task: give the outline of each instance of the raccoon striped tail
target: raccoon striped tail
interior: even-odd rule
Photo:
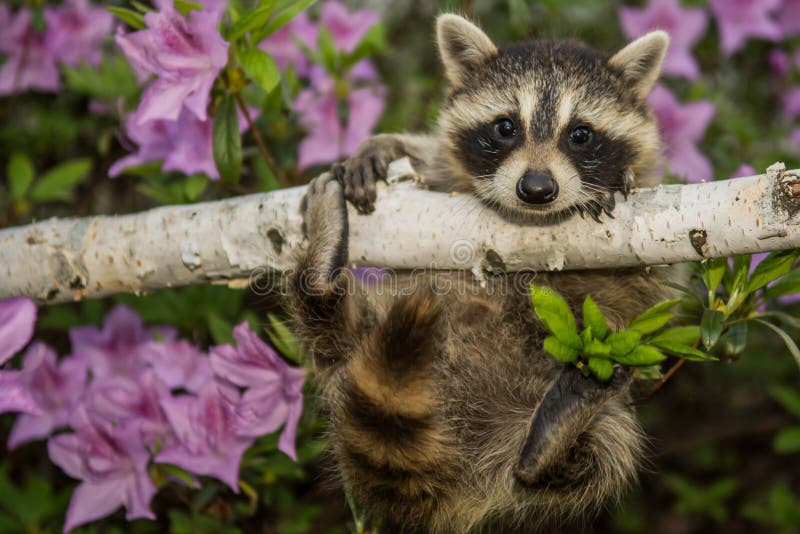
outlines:
[[[446,495],[450,475],[447,430],[435,415],[432,379],[437,350],[437,332],[441,327],[441,309],[439,301],[425,290],[395,301],[384,321],[357,350],[347,364],[338,406],[333,409],[336,435],[335,444],[344,473],[356,473],[347,483],[358,501],[378,504],[379,512],[392,518],[394,506],[407,511],[411,507],[419,521],[430,514],[436,502]]]

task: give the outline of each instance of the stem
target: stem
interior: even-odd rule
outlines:
[[[646,392],[643,398],[646,399],[650,397],[661,389],[661,388],[678,370],[687,360],[681,358],[671,367],[663,377]]]
[[[236,93],[235,96],[237,103],[247,122],[249,128],[255,139],[262,156],[265,160],[281,186],[286,187],[288,184],[285,174],[281,171],[275,160],[269,151],[263,139],[258,131],[247,107],[240,93]]]

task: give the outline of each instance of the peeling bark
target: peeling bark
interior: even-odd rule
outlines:
[[[785,171],[782,164],[772,165],[765,175],[702,184],[661,186],[633,192],[626,201],[618,197],[613,219],[606,217],[602,224],[576,217],[553,226],[510,224],[470,195],[446,195],[425,191],[406,178],[414,173],[406,159],[390,166],[390,185],[380,188],[375,213],[364,217],[350,210],[350,260],[355,264],[402,269],[430,268],[470,270],[478,276],[487,271],[586,269],[661,264],[800,247],[800,171]],[[255,275],[284,272],[292,267],[294,253],[302,244],[300,202],[305,189],[301,187],[201,204],[163,207],[132,215],[50,220],[0,231],[0,298],[26,294],[46,304],[195,284],[222,283],[242,288]]]

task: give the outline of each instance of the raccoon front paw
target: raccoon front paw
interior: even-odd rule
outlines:
[[[355,154],[345,161],[333,166],[332,172],[343,185],[345,198],[353,204],[361,214],[365,214],[373,212],[376,198],[376,181],[386,178],[389,164],[399,156],[398,151],[402,152],[397,141],[378,136],[370,139],[361,144]]]
[[[348,217],[343,187],[332,173],[326,173],[312,180],[309,184],[301,206],[304,219],[303,227],[309,243],[307,255],[307,268],[317,270],[317,276],[310,277],[309,281],[313,280],[323,283],[331,282],[346,265],[348,260]]]

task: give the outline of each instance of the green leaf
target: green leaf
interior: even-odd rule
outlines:
[[[206,189],[209,183],[208,177],[204,175],[193,175],[186,178],[183,184],[184,194],[185,197],[188,202],[196,202]]]
[[[769,328],[779,335],[799,366],[800,366],[800,351],[794,341],[784,330],[769,322],[758,319],[751,319],[753,321],[768,327]]]
[[[635,330],[644,335],[652,333],[666,325],[675,315],[671,313],[662,313],[649,316],[643,319],[637,318],[629,325],[629,329]]]
[[[256,44],[290,22],[293,19],[301,12],[314,4],[317,0],[298,0],[281,9],[279,5],[279,11],[270,19],[269,23],[265,25],[263,29],[253,34],[253,43]]]
[[[185,0],[174,0],[174,8],[184,16],[188,15],[193,10],[200,11],[204,9],[204,7],[202,4]]]
[[[709,350],[717,343],[721,334],[724,315],[722,311],[710,309],[706,309],[703,313],[700,326],[702,342],[706,349]]]
[[[727,258],[719,258],[710,260],[704,264],[703,280],[708,292],[709,302],[709,306],[713,306],[716,291],[723,279],[728,269],[728,262]]]
[[[800,329],[800,318],[790,314],[784,312],[774,311],[769,311],[767,312],[760,313],[754,316],[757,317],[771,317],[776,319],[782,323],[786,325],[796,329]]]
[[[632,330],[625,330],[620,332],[610,334],[605,341],[609,345],[613,356],[623,356],[631,352],[639,343],[641,339],[641,335],[638,331]]]
[[[597,339],[604,340],[608,332],[607,322],[602,312],[591,296],[587,295],[583,304],[583,319],[586,326],[591,328],[594,335]]]
[[[321,27],[318,34],[318,49],[321,55],[322,62],[328,71],[333,71],[336,69],[337,59],[337,49],[331,33],[327,28]]]
[[[302,362],[302,350],[299,341],[291,332],[274,314],[270,313],[268,319],[270,323],[270,327],[266,331],[275,348],[284,356],[297,363]]]
[[[773,398],[781,404],[784,408],[795,416],[800,417],[800,393],[797,389],[777,384],[771,387],[769,391]]]
[[[232,333],[233,325],[219,314],[214,311],[209,311],[207,314],[207,323],[209,332],[215,344],[232,344],[234,340]]]
[[[41,202],[59,200],[69,200],[72,189],[86,178],[92,167],[92,160],[88,158],[81,158],[72,160],[62,163],[51,169],[33,183],[29,193],[29,198],[35,202]]]
[[[651,340],[650,343],[660,349],[666,352],[690,361],[698,362],[713,361],[718,361],[718,358],[697,349],[689,345],[667,340],[663,340],[659,341],[655,340]]]
[[[35,169],[31,160],[26,154],[17,152],[12,155],[7,166],[7,174],[9,182],[9,191],[12,199],[22,199],[33,181],[35,174]]]
[[[564,363],[572,363],[576,361],[578,356],[578,351],[560,342],[558,339],[553,336],[547,336],[544,341],[543,347],[546,352],[558,360]]]
[[[667,312],[683,300],[679,298],[658,303],[642,313],[632,321],[628,328],[636,330],[643,334],[651,333],[666,324],[675,315]]]
[[[800,426],[791,426],[781,430],[775,438],[773,444],[774,450],[781,454],[792,454],[800,452]]]
[[[749,279],[746,290],[747,293],[751,293],[782,276],[788,273],[794,263],[800,255],[800,250],[795,249],[770,253],[766,258],[757,265]]]
[[[247,50],[241,54],[239,60],[242,68],[248,76],[259,85],[268,93],[272,91],[277,86],[280,81],[280,72],[277,65],[272,57],[266,51],[256,48]]]
[[[594,357],[588,359],[588,366],[592,372],[599,380],[604,381],[610,379],[613,373],[613,364],[609,359],[598,357]]]
[[[609,345],[600,341],[596,339],[591,339],[588,343],[584,343],[584,347],[582,351],[585,355],[592,357],[609,357],[611,354],[611,349]]]
[[[551,288],[531,284],[532,301],[536,315],[545,326],[560,342],[579,351],[582,347],[582,342],[578,334],[574,317],[569,307],[562,297]]]
[[[268,22],[272,16],[275,8],[274,2],[267,2],[260,5],[236,21],[227,33],[227,41],[232,42],[239,39],[248,33],[259,28],[263,28]],[[261,39],[253,39],[254,46],[259,43]]]
[[[613,356],[615,361],[624,365],[640,367],[653,365],[662,361],[667,358],[664,354],[656,348],[648,345],[639,345],[632,350],[629,354],[622,356]]]
[[[126,8],[116,7],[106,7],[106,10],[133,28],[139,30],[144,29],[146,26],[143,15],[141,13]]]
[[[742,353],[746,346],[747,341],[748,327],[746,322],[740,322],[730,326],[722,338],[724,352],[728,355],[735,356]]]
[[[225,95],[222,99],[214,117],[213,136],[213,150],[214,160],[223,182],[231,184],[238,183],[240,177],[242,162],[242,150],[237,111],[237,104],[234,95]]]
[[[687,345],[691,345],[701,337],[700,326],[679,326],[665,329],[649,340],[649,343],[656,344],[657,342],[666,341]]]
[[[765,299],[770,300],[782,296],[800,293],[800,269],[795,269],[779,280],[771,286],[765,288],[764,295]]]

